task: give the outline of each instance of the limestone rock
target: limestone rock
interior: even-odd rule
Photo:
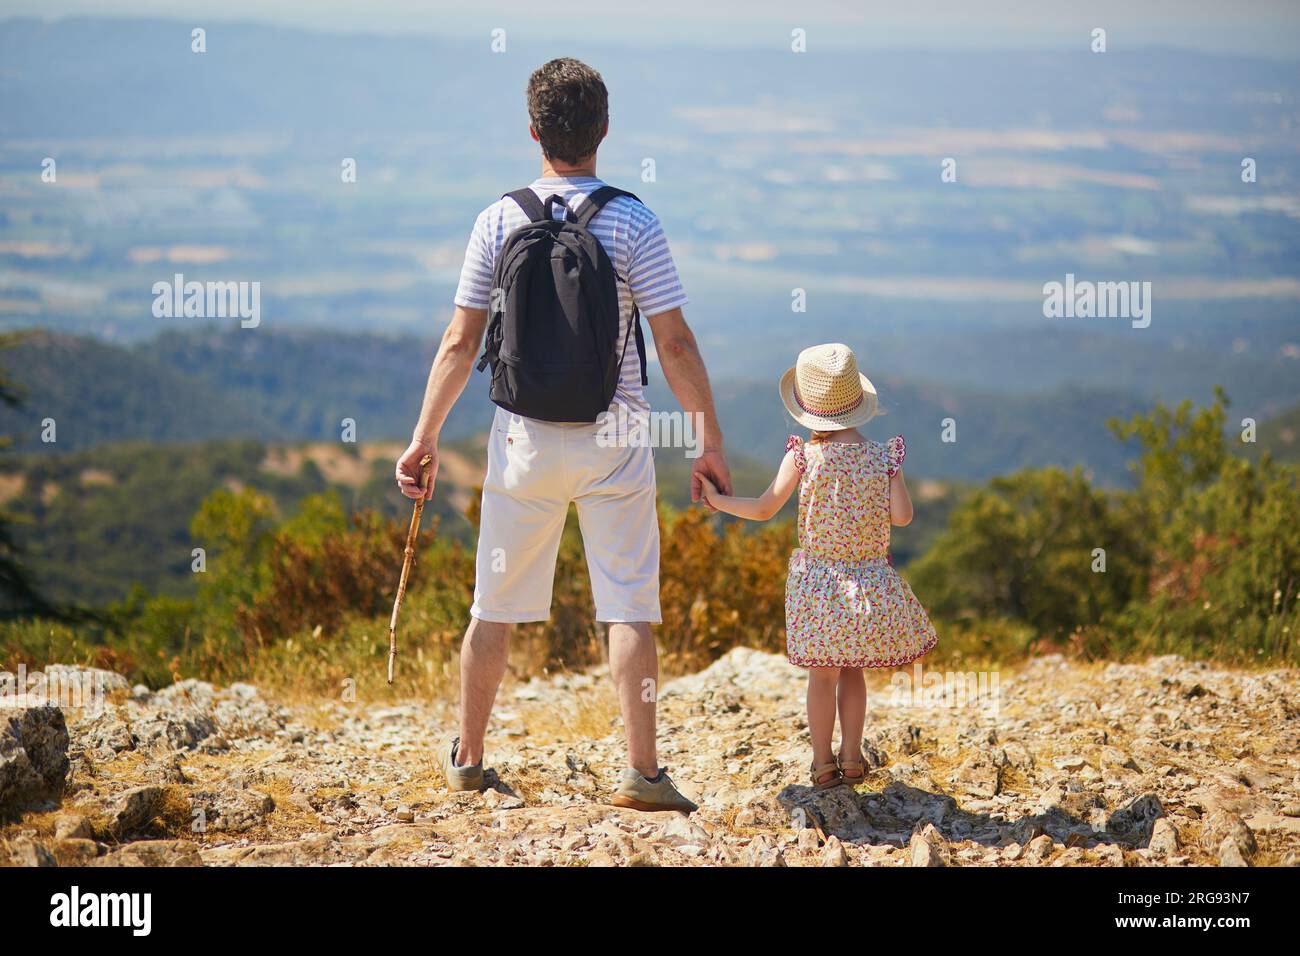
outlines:
[[[1152,794],[1145,794],[1134,799],[1110,816],[1106,824],[1106,829],[1118,835],[1126,842],[1133,846],[1149,844],[1155,821],[1164,816],[1165,811],[1158,797]]]
[[[1044,834],[1033,838],[1026,847],[1024,857],[1029,861],[1035,863],[1042,863],[1055,851],[1055,845],[1050,835]]]
[[[860,798],[852,788],[842,786],[822,791],[808,785],[791,785],[778,793],[778,801],[788,812],[791,827],[795,829],[814,828],[828,835],[834,835],[843,840],[861,842],[870,831],[861,806]]]
[[[261,824],[275,808],[275,801],[267,794],[252,789],[240,789],[231,791],[199,791],[191,795],[191,811],[196,828],[216,832],[241,833]]]
[[[53,664],[45,667],[43,672],[46,682],[78,685],[83,695],[101,693],[105,695],[125,693],[129,690],[129,684],[125,677],[109,670],[75,665]]]
[[[1177,830],[1167,818],[1163,817],[1154,821],[1148,846],[1156,855],[1173,856],[1178,852],[1180,845]]]
[[[81,838],[70,838],[68,839],[56,839],[49,847],[49,851],[59,866],[86,866],[99,857],[103,851],[101,845],[91,839]]]
[[[1032,769],[1035,765],[1034,757],[1022,743],[1010,741],[1003,744],[1000,750],[1000,758],[1007,765],[1020,769]]]
[[[821,852],[820,859],[820,865],[824,867],[844,867],[849,865],[849,859],[844,846],[836,836],[830,836]]]
[[[86,816],[76,813],[65,813],[56,818],[55,825],[55,837],[60,840],[81,839],[90,839],[94,836],[91,822]]]
[[[1124,769],[1138,771],[1139,767],[1130,754],[1120,748],[1112,746],[1107,746],[1102,748],[1101,760],[1103,767]]]
[[[142,840],[125,844],[109,853],[92,861],[89,865],[97,866],[152,867],[165,867],[182,866],[193,867],[205,865],[195,844],[182,840]]]
[[[765,836],[761,836],[754,839],[746,849],[744,857],[745,864],[752,867],[786,867],[787,865],[783,852],[777,847]]]
[[[53,867],[59,865],[57,859],[44,843],[28,837],[20,837],[11,841],[7,847],[8,865],[18,867]]]
[[[57,796],[62,791],[70,766],[68,756],[69,737],[63,712],[59,707],[49,704],[6,704],[0,700],[0,814],[12,813],[35,802]]]
[[[146,747],[161,745],[177,750],[193,749],[201,742],[217,732],[217,725],[210,715],[195,707],[184,703],[176,703],[132,725],[132,732],[139,745]]]
[[[1221,866],[1245,866],[1258,848],[1253,833],[1240,816],[1230,810],[1221,808],[1212,812],[1202,825],[1201,845],[1214,850]]]
[[[672,846],[680,847],[688,845],[707,847],[711,838],[707,830],[690,820],[688,816],[678,813],[670,813],[660,828],[657,840]]]
[[[110,839],[119,840],[130,836],[143,828],[162,810],[164,795],[163,787],[149,785],[134,787],[104,799],[99,803],[94,826],[97,835]]]
[[[1248,867],[1250,863],[1239,842],[1231,837],[1225,837],[1218,850],[1218,862],[1221,867]]]
[[[927,824],[924,828],[913,834],[909,845],[910,863],[912,867],[941,867],[946,866],[943,838],[932,824]]]
[[[965,792],[973,796],[987,798],[995,797],[1001,791],[1002,777],[1001,767],[991,758],[982,752],[968,759],[957,769],[956,782]]]
[[[127,721],[123,718],[121,710],[116,707],[106,707],[84,715],[73,723],[70,730],[73,745],[80,750],[91,752],[98,759],[104,760],[111,759],[117,754],[134,749],[136,740]]]

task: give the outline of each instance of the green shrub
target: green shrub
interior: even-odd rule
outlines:
[[[1162,408],[1114,428],[1123,439],[1136,439],[1144,449],[1138,464],[1139,485],[1130,499],[1129,516],[1153,544],[1149,592],[1129,608],[1125,620],[1135,641],[1143,648],[1239,661],[1264,660],[1300,661],[1296,630],[1300,622],[1297,600],[1300,589],[1300,469],[1277,463],[1266,453],[1254,461],[1233,455],[1224,434],[1227,400],[1220,391],[1213,406],[1197,410],[1185,402],[1173,411]]]
[[[1225,433],[1227,400],[1220,390],[1211,406],[1197,408],[1190,402],[1110,424],[1119,439],[1140,444],[1134,489],[1111,495],[1093,488],[1080,472],[1026,471],[995,479],[952,512],[947,530],[908,571],[915,591],[938,619],[961,622],[1007,621],[1026,625],[1040,637],[1032,647],[1055,645],[1095,657],[1167,652],[1237,661],[1299,661],[1297,596],[1300,580],[1300,471],[1263,455],[1254,460],[1235,454]],[[1105,552],[1105,573],[1093,572],[1098,547]]]
[[[1079,470],[1067,474],[1059,469],[1030,470],[993,480],[986,488],[975,492],[951,514],[948,527],[926,554],[908,567],[909,582],[933,615],[956,620],[1005,618],[1022,622],[1044,637],[1060,638],[1081,627],[1097,624],[1124,607],[1142,588],[1146,565],[1145,545],[1131,533],[1108,494],[1093,489]]]

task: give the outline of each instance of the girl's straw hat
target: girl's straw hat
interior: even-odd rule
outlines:
[[[800,424],[813,430],[826,431],[858,427],[877,415],[877,393],[870,380],[859,372],[852,350],[844,344],[834,343],[810,347],[800,352],[796,365],[782,376],[779,386],[781,397],[791,416]]]

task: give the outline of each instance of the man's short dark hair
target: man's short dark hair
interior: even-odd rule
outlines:
[[[527,104],[531,123],[546,157],[573,164],[595,152],[604,134],[608,120],[608,96],[606,87],[599,73],[576,59],[560,58],[549,61],[531,75],[527,89]]]

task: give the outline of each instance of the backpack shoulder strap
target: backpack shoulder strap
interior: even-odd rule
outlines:
[[[638,202],[642,202],[634,193],[605,184],[587,196],[587,200],[574,218],[576,224],[585,229],[589,227],[590,222],[608,202],[620,196],[626,196]],[[646,348],[639,310],[634,303],[628,335],[634,337],[639,359],[642,387],[648,385]],[[628,342],[625,338],[624,349],[625,354]]]
[[[591,221],[608,202],[620,196],[625,196],[640,202],[639,198],[630,192],[608,185],[604,185],[594,191],[586,197],[586,201],[574,217],[576,224],[586,229]]]
[[[502,332],[500,326],[501,313],[490,308],[490,318],[484,341],[484,350],[476,367],[480,372],[489,364],[495,365],[501,344]],[[547,207],[541,202],[531,188],[526,187],[504,194],[502,198],[509,198],[517,204],[531,223],[545,221],[548,217]]]
[[[512,199],[522,210],[531,223],[544,221],[548,218],[546,209],[531,188],[526,187],[504,194],[502,198]]]
[[[648,386],[647,361],[646,348],[639,310],[634,304],[632,320],[640,366],[641,378],[641,385],[644,387]]]

